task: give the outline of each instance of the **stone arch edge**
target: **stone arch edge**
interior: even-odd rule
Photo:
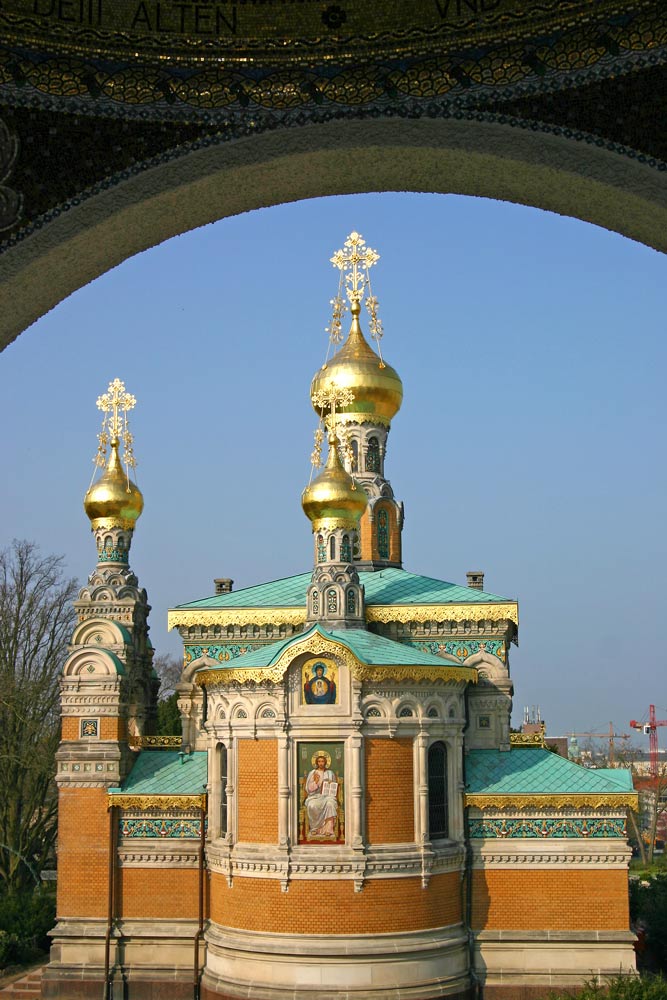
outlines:
[[[578,218],[618,233],[660,251],[667,251],[667,172],[641,161],[630,149],[610,148],[601,139],[524,121],[500,122],[489,115],[485,120],[445,119],[342,121],[272,132],[205,146],[146,166],[130,177],[80,200],[14,245],[0,257],[0,349],[68,295],[135,254],[202,225],[258,208],[328,195],[392,191],[455,194],[495,198]]]

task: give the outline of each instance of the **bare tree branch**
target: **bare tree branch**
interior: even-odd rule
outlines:
[[[72,601],[76,593],[76,581],[65,579],[63,557],[41,554],[36,544],[25,541],[16,541],[0,553],[0,879],[5,881],[5,888],[16,887],[30,879],[28,864],[37,870],[44,865],[55,844],[57,796],[54,784],[55,754],[59,741],[59,682],[75,618]]]

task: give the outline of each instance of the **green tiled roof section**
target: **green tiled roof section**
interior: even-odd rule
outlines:
[[[471,588],[415,574],[396,568],[388,568],[377,572],[360,572],[360,579],[365,587],[366,604],[371,605],[410,605],[460,603],[506,603],[509,599]],[[215,596],[178,606],[179,609],[205,608],[290,607],[305,606],[307,588],[311,581],[310,572]]]
[[[180,752],[168,750],[140,751],[131,771],[120,789],[111,789],[110,794],[155,795],[176,795],[203,794],[207,782],[207,752],[198,751],[182,756]]]
[[[466,790],[468,794],[500,795],[579,794],[619,794],[632,789],[632,785],[608,775],[607,770],[587,769],[547,750],[537,747],[513,747],[510,751],[486,750],[471,750],[466,757]]]
[[[624,791],[634,791],[632,773],[629,768],[607,768],[603,769],[597,769],[597,773],[601,774],[618,783],[619,787]]]
[[[329,635],[336,640],[345,644],[360,661],[372,665],[416,665],[446,667],[450,668],[457,665],[448,662],[439,657],[374,634],[365,630],[350,630],[340,631],[332,630]]]
[[[446,667],[456,666],[436,656],[379,636],[365,630],[327,630],[316,624],[305,633],[260,648],[245,654],[241,659],[228,661],[222,668],[233,668],[239,666],[243,668],[266,667],[273,665],[287,648],[305,641],[315,633],[343,644],[363,663],[371,665],[416,665]],[[216,667],[207,669],[221,669],[217,664]]]

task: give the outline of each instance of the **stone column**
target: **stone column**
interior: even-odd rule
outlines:
[[[349,824],[350,836],[350,843],[355,850],[363,849],[363,835],[362,802],[363,791],[361,779],[361,755],[362,737],[358,733],[348,738],[349,758],[349,800],[351,804],[351,812]]]
[[[278,819],[279,847],[284,850],[289,849],[289,806],[290,796],[289,773],[289,748],[290,740],[286,733],[278,737],[278,788],[279,796]]]
[[[463,735],[459,728],[446,743],[448,750],[448,766],[447,770],[448,788],[449,830],[449,838],[458,841],[462,841],[464,837],[463,810],[463,799],[465,792],[465,788],[463,780]]]
[[[422,845],[428,842],[429,838],[428,793],[428,757],[427,752],[428,738],[427,734],[422,732],[416,738],[417,769],[418,779],[417,784],[418,794],[417,831],[417,842]]]

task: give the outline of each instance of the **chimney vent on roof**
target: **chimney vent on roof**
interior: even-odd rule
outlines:
[[[232,592],[233,580],[229,578],[216,578],[214,581],[216,595],[228,593]]]
[[[480,590],[484,590],[484,573],[480,571],[467,571],[467,584],[468,588]]]

